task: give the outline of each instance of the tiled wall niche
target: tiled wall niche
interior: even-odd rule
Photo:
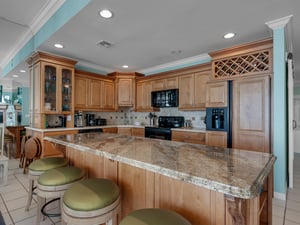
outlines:
[[[149,112],[135,112],[130,108],[122,108],[117,112],[86,112],[82,114],[89,113],[94,113],[96,118],[103,118],[107,120],[107,125],[121,125],[125,124],[136,125],[150,125]],[[161,108],[159,112],[155,112],[155,115],[160,116],[184,116],[185,120],[191,120],[193,127],[198,128],[205,128],[206,126],[204,120],[206,113],[205,111],[178,111],[178,108]]]

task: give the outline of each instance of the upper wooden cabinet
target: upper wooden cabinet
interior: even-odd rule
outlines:
[[[178,87],[178,77],[169,77],[171,78],[161,79],[157,79],[153,80],[152,85],[152,91],[164,90],[173,89],[179,88]]]
[[[208,69],[207,71],[203,71],[179,76],[179,109],[182,110],[198,110],[203,109],[205,108],[206,100],[206,84],[209,79],[210,75],[210,71]]]
[[[119,107],[131,107],[135,108],[135,90],[136,86],[135,84],[135,80],[137,76],[142,76],[141,74],[135,73],[123,73],[115,72],[107,75],[110,77],[113,77],[115,80],[115,85],[116,89],[115,90],[117,102],[116,100],[116,106]]]
[[[87,110],[100,111],[115,111],[115,98],[114,83],[113,79],[109,78],[105,76],[82,71],[76,71],[75,80],[75,109],[78,110],[89,111]]]
[[[220,82],[213,82],[207,83],[206,90],[206,107],[227,107],[228,103],[228,82],[226,81],[222,81]]]
[[[136,111],[147,112],[155,111],[160,110],[157,108],[153,108],[151,105],[151,99],[152,85],[152,81],[138,81],[136,84]]]
[[[32,126],[38,128],[45,128],[46,121],[46,114],[60,114],[69,115],[74,113],[74,66],[76,61],[52,55],[42,52],[37,52],[26,60],[29,66],[30,74],[31,105],[30,106],[32,115]],[[68,127],[71,123],[71,122],[67,124]]]

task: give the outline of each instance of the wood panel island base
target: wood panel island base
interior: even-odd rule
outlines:
[[[273,155],[262,153],[231,149],[216,148],[203,145],[181,143],[177,142],[107,133],[90,133],[45,137],[44,139],[60,149],[64,146],[66,156],[73,165],[83,168],[88,172],[89,177],[102,177],[114,180],[121,187],[122,201],[121,219],[133,210],[150,207],[171,209],[179,213],[189,220],[194,225],[247,225],[272,224],[271,220],[263,221],[262,217],[267,218],[272,211],[270,207],[266,212],[262,212],[267,204],[266,195],[263,191],[263,186],[272,170],[275,159]]]

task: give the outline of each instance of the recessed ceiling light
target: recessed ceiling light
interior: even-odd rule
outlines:
[[[112,17],[112,15],[113,15],[111,11],[107,9],[104,9],[100,11],[99,14],[102,18],[108,19]]]
[[[53,45],[55,46],[54,47],[62,49],[60,48],[64,48],[65,47],[61,44],[57,43]]]
[[[18,75],[14,74],[11,76],[16,78],[19,77]]]
[[[126,65],[121,66],[124,68],[128,68],[130,66]]]
[[[27,71],[25,70],[21,70],[18,72],[24,73]]]
[[[225,39],[229,39],[234,37],[235,35],[235,33],[227,33],[223,36]]]

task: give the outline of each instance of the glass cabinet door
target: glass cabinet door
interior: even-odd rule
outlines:
[[[61,104],[62,102],[61,108],[62,106],[61,111],[64,112],[68,112],[72,110],[72,70],[63,68],[62,70],[61,83],[62,81],[61,92]]]
[[[44,111],[56,111],[56,107],[57,97],[56,93],[57,85],[57,81],[56,83],[57,77],[57,68],[53,66],[49,65],[45,65],[44,82],[45,87],[44,88]]]

